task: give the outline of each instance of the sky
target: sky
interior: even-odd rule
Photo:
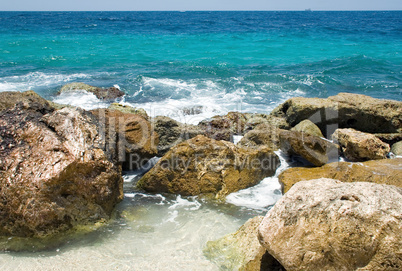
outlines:
[[[0,0],[0,10],[3,11],[98,11],[115,11],[113,10],[126,11],[161,10],[178,10],[182,11],[197,10],[303,10],[307,9],[318,10],[402,10],[402,0],[112,0],[65,0],[61,1],[55,0]]]

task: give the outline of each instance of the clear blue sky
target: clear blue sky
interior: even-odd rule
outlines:
[[[313,10],[402,10],[402,0],[111,0],[35,0],[1,0],[0,5],[0,10],[5,11],[15,10],[18,11],[25,10],[29,11],[46,10],[88,11],[109,10],[127,10],[131,11],[142,10],[303,10],[310,8]]]

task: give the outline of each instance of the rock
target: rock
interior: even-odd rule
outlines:
[[[205,108],[202,106],[193,106],[189,107],[184,107],[179,110],[184,114],[182,115],[194,115],[201,114],[203,112],[203,108]]]
[[[245,127],[245,132],[255,129],[258,130],[266,129],[267,127],[278,129],[290,129],[289,125],[284,118],[280,117],[278,117],[266,114],[246,113],[244,113],[244,117],[245,116],[247,121]]]
[[[266,215],[259,228],[259,236],[260,242],[283,266],[287,271],[299,270],[402,270],[402,189],[394,186],[360,182],[361,183],[344,183],[329,179],[319,179],[298,183],[282,197]]]
[[[276,271],[284,270],[276,260],[266,252],[265,248],[261,246],[258,240],[258,227],[263,219],[263,216],[258,216],[248,220],[243,226],[241,226],[237,232],[227,235],[215,241],[208,241],[206,247],[204,250],[204,255],[219,266],[221,270],[261,271],[265,270]]]
[[[296,183],[301,181],[315,179],[323,177],[326,178],[330,178],[339,180],[343,182],[371,182],[381,184],[396,185],[394,186],[402,187],[402,180],[400,176],[402,168],[402,158],[397,158],[395,159],[374,160],[361,163],[339,162],[330,163],[318,168],[290,168],[281,173],[278,178],[283,188],[283,193],[285,193]]]
[[[389,144],[390,146],[400,141],[402,141],[402,133],[382,133],[373,134],[375,135],[375,136],[385,143]]]
[[[320,137],[324,137],[321,131],[318,127],[318,126],[314,124],[314,123],[307,119],[306,119],[297,124],[297,125],[290,130],[295,131],[301,132],[306,134],[315,136]]]
[[[232,143],[225,141],[218,141],[200,135],[174,147],[161,158],[156,165],[139,180],[137,184],[138,188],[151,192],[161,193],[165,192],[170,193],[177,193],[183,195],[195,195],[211,193],[215,194],[217,198],[223,198],[230,193],[252,186],[256,184],[266,177],[274,175],[276,169],[280,163],[279,159],[271,150],[262,148],[258,150],[240,148]]]
[[[146,119],[150,118],[148,116],[148,115],[145,110],[141,108],[137,108],[126,105],[124,105],[117,103],[113,103],[107,108],[113,110],[117,110],[123,113],[136,114],[140,115]]]
[[[107,158],[107,152],[104,147],[103,138],[99,132],[97,120],[92,114],[76,108],[65,108],[57,111],[49,110],[47,104],[40,104],[33,102],[29,104],[18,103],[13,109],[0,111],[0,234],[27,237],[49,236],[81,225],[92,224],[109,218],[114,207],[123,197],[123,182],[120,168]]]
[[[59,94],[67,92],[82,91],[84,91],[92,93],[99,99],[104,100],[112,100],[125,95],[126,94],[119,89],[115,87],[111,87],[106,89],[92,86],[84,83],[78,82],[74,82],[76,83],[72,83],[65,85],[60,89]]]
[[[341,147],[343,153],[346,158],[352,161],[365,161],[370,160],[385,159],[387,155],[390,151],[389,145],[383,142],[375,136],[371,134],[365,133],[351,129],[337,129],[334,133],[332,137],[334,141],[338,143]]]
[[[391,149],[392,153],[393,153],[398,156],[401,156],[402,154],[402,141],[400,141],[398,142],[394,144],[393,144]]]
[[[29,91],[23,92],[0,92],[0,111],[13,108],[17,103],[21,102],[26,107],[36,104],[36,106],[40,105],[41,107],[42,108],[48,111],[54,108],[53,107],[47,100],[46,100],[30,89]]]
[[[203,131],[196,126],[193,125],[183,124],[172,119],[168,117],[162,116],[157,116],[152,121],[154,129],[159,135],[159,143],[157,147],[158,151],[158,156],[162,156],[173,147],[178,144],[195,136],[203,133]]]
[[[311,163],[316,166],[321,166],[333,160],[338,160],[338,146],[322,138],[295,131],[286,131],[284,130],[279,133],[281,150],[291,155],[299,155]]]
[[[293,126],[305,119],[309,119],[318,126],[323,133],[328,138],[336,128],[353,128],[360,131],[371,133],[402,133],[402,102],[398,101],[376,99],[368,96],[348,93],[340,93],[327,99],[313,98],[305,98],[299,97],[289,99],[271,112],[273,116],[285,118],[288,123]]]
[[[242,139],[236,144],[241,147],[258,148],[262,146],[265,146],[273,150],[278,150],[280,146],[279,133],[284,130],[275,127],[263,125],[258,125],[255,129],[250,131],[246,133]]]
[[[137,114],[124,113],[118,110],[104,109],[98,109],[90,111],[98,118],[106,137],[106,147],[112,155],[114,161],[122,164],[124,170],[131,170],[140,168],[145,165],[148,160],[156,155],[157,155],[158,135],[152,128],[150,122],[141,115]]]

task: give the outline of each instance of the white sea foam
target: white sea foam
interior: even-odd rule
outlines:
[[[84,91],[75,91],[73,92],[68,92],[62,93],[54,98],[53,101],[54,102],[62,104],[66,104],[74,106],[80,107],[86,110],[90,110],[98,108],[107,108],[109,105],[109,103],[104,102],[100,100],[92,93],[91,93]]]

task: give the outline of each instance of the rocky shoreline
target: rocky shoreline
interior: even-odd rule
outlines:
[[[249,222],[234,235],[207,245],[205,255],[219,264],[216,257],[230,246],[232,260],[224,265],[241,270],[367,270],[402,270],[402,189],[402,160],[401,156],[402,120],[402,102],[376,99],[363,95],[343,93],[325,99],[311,98],[293,98],[280,105],[268,115],[233,112],[202,121],[197,125],[183,124],[164,116],[150,118],[144,110],[113,104],[109,108],[86,111],[79,108],[51,103],[32,91],[22,92],[0,92],[0,233],[2,237],[37,238],[53,238],[81,227],[97,225],[111,219],[114,207],[123,199],[123,186],[122,171],[141,168],[153,156],[161,157],[154,167],[138,181],[137,188],[153,193],[171,193],[183,195],[202,195],[221,200],[228,194],[255,185],[265,177],[273,176],[280,163],[274,151],[279,150],[303,162],[305,166],[286,170],[278,177],[283,187],[284,197],[262,218]],[[113,88],[103,89],[76,84],[62,88],[63,92],[81,90],[99,93],[102,99],[113,99],[125,94]],[[244,136],[237,144],[233,143],[233,136]]]

